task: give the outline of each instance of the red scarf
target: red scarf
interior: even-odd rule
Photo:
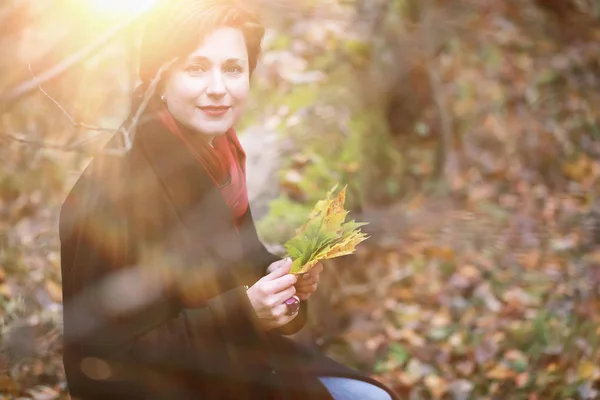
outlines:
[[[219,189],[234,218],[235,224],[239,226],[240,219],[248,207],[248,197],[247,193],[245,163],[246,155],[233,128],[228,130],[226,134],[214,138],[212,147],[200,134],[193,134],[187,129],[178,123],[165,106],[161,106],[155,111],[162,124],[171,132],[184,142],[198,161],[206,171],[214,183]]]

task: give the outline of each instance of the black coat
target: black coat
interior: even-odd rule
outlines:
[[[64,304],[64,363],[70,394],[75,399],[330,399],[329,394],[316,377],[322,375],[351,377],[384,387],[375,381],[285,337],[301,329],[306,322],[307,304],[302,301],[299,315],[286,326],[267,332],[261,331],[243,286],[252,285],[265,274],[269,264],[279,258],[268,252],[258,238],[249,208],[237,231],[228,207],[207,174],[185,146],[156,120],[150,120],[139,127],[131,151],[124,156],[102,155],[94,158],[65,200],[60,217],[61,260]],[[106,147],[115,147],[121,140],[117,133]]]

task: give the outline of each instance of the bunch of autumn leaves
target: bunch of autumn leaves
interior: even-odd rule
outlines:
[[[290,272],[294,274],[302,274],[307,272],[320,261],[354,253],[356,245],[367,239],[367,235],[361,232],[359,228],[367,223],[351,221],[345,222],[348,212],[344,208],[346,192],[346,186],[333,198],[333,194],[337,187],[337,185],[328,192],[326,199],[317,202],[307,220],[296,232],[295,236],[285,243],[285,247],[293,262]]]

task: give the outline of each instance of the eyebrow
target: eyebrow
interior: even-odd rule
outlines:
[[[201,56],[193,56],[188,59],[188,62],[202,61],[203,62],[210,62],[210,61],[207,57]],[[225,63],[238,62],[243,62],[247,61],[245,59],[235,58],[229,58],[225,60]]]

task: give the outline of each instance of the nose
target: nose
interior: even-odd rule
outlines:
[[[208,96],[216,99],[220,99],[225,96],[226,90],[221,71],[213,70],[210,79],[206,92]]]

